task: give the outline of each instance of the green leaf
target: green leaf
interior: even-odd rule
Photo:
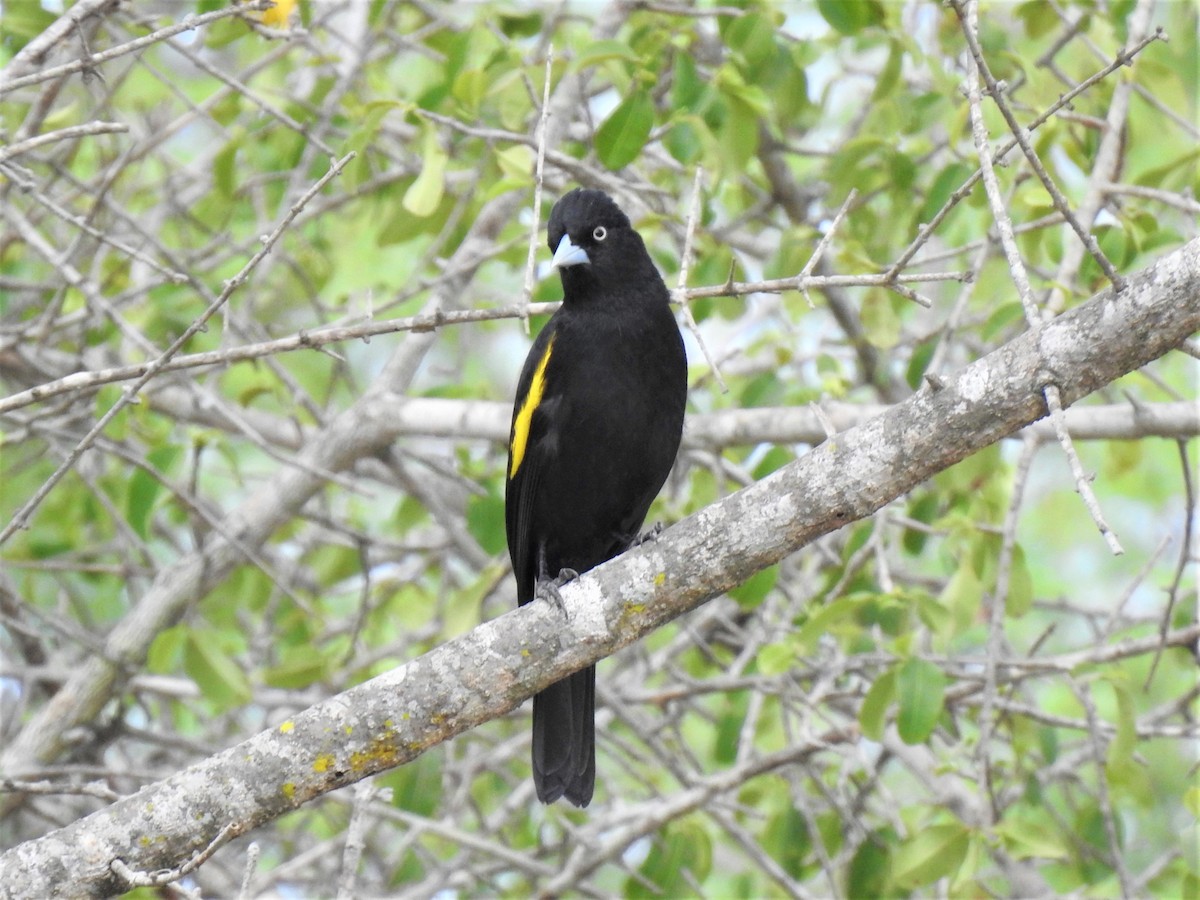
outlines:
[[[933,522],[935,516],[940,506],[940,501],[936,493],[931,490],[911,497],[910,498],[906,511],[906,516],[914,521],[928,525]],[[902,542],[905,552],[914,556],[919,555],[924,548],[930,535],[926,531],[908,527],[904,532]]]
[[[830,631],[832,625],[845,619],[852,617],[856,611],[856,604],[839,599],[819,608],[798,631],[794,632],[794,639],[802,650],[809,651],[814,649],[818,640]]]
[[[871,740],[878,741],[882,739],[887,712],[895,695],[896,669],[892,668],[877,678],[868,691],[861,705],[858,718],[863,735]]]
[[[918,215],[918,221],[923,224],[930,222],[946,203],[954,192],[972,175],[972,169],[961,163],[954,163],[940,170],[928,192]]]
[[[762,839],[762,846],[781,866],[790,875],[796,879],[802,879],[804,870],[804,864],[812,848],[812,842],[808,824],[803,815],[794,807],[790,805],[769,818]]]
[[[0,21],[0,45],[6,52],[3,58],[5,63],[30,40],[41,34],[56,20],[56,16],[40,3],[36,2],[13,3],[5,4],[3,17]]]
[[[137,534],[145,540],[148,536],[148,521],[155,500],[162,491],[162,482],[148,471],[138,467],[129,478],[127,501],[127,521]],[[147,462],[151,467],[164,475],[168,473],[172,465],[181,453],[180,448],[175,446],[157,448],[147,455]]]
[[[772,87],[771,93],[774,109],[775,121],[794,125],[813,108],[809,97],[807,75],[803,63],[799,61],[800,47],[793,47],[791,52],[780,55],[772,70],[776,80]]]
[[[728,766],[736,761],[743,726],[745,721],[746,709],[745,695],[727,695],[716,721],[716,727],[712,742],[714,760],[722,766]]]
[[[1013,618],[1021,617],[1032,607],[1034,592],[1033,580],[1023,548],[1019,544],[1014,546],[1009,574],[1008,593],[1005,609],[1006,615]]]
[[[906,201],[911,193],[916,179],[917,171],[917,166],[911,157],[904,153],[897,151],[888,155],[889,188],[895,194],[902,195]]]
[[[962,559],[939,597],[941,604],[951,612],[959,629],[967,627],[977,613],[984,590],[984,586],[980,578],[968,561]]]
[[[412,214],[401,204],[396,204],[391,215],[377,233],[376,242],[381,248],[403,243],[424,235],[434,234],[442,228],[454,206],[454,198],[444,193],[438,206],[430,215],[419,217]]]
[[[1114,672],[1108,680],[1116,699],[1116,733],[1108,746],[1106,764],[1106,773],[1111,781],[1118,780],[1124,770],[1134,765],[1133,755],[1136,744],[1136,710],[1129,686],[1119,674]]]
[[[532,180],[535,162],[534,150],[524,145],[515,145],[504,149],[494,149],[494,155],[501,170],[506,176],[522,180],[527,182]]]
[[[220,196],[227,199],[233,196],[237,188],[237,181],[236,158],[241,143],[240,139],[235,139],[229,141],[222,150],[218,152],[213,161],[214,188]]]
[[[438,207],[442,199],[445,183],[445,172],[448,156],[440,146],[436,131],[429,127],[425,132],[423,151],[423,167],[421,173],[405,193],[402,203],[403,207],[415,216],[426,217],[432,214]]]
[[[754,120],[770,115],[771,105],[767,95],[760,85],[747,82],[744,76],[737,70],[726,65],[717,71],[716,84],[720,92],[734,107],[743,111]]]
[[[723,161],[732,170],[742,170],[747,166],[757,151],[759,138],[758,131],[758,124],[762,117],[752,111],[748,105],[727,98],[724,104],[725,116],[720,128],[715,130]]]
[[[791,670],[799,661],[799,653],[794,641],[786,638],[785,641],[764,645],[756,656],[756,666],[759,672],[766,676],[775,676]]]
[[[907,588],[902,591],[903,599],[912,604],[922,622],[937,636],[941,638],[947,638],[954,635],[956,623],[952,612],[943,605],[938,599],[919,588]]]
[[[891,845],[895,843],[895,836],[876,832],[869,835],[857,849],[851,861],[847,875],[846,896],[856,898],[876,898],[885,896],[892,869]]]
[[[860,315],[867,339],[873,345],[881,349],[890,349],[898,344],[901,333],[901,324],[886,290],[879,288],[873,288],[868,291],[864,299]]]
[[[1014,807],[1001,823],[994,828],[994,832],[1001,838],[1008,853],[1016,860],[1033,858],[1046,859],[1069,859],[1070,853],[1064,837],[1052,827],[1049,821],[1028,811],[1023,811],[1018,807]]]
[[[871,102],[875,104],[883,102],[899,87],[903,60],[903,51],[901,43],[893,38],[890,42],[890,49],[888,58],[883,68],[876,79],[876,84],[871,96]]]
[[[629,879],[626,883],[625,896],[633,898],[655,898],[684,896],[694,893],[693,884],[702,883],[711,871],[712,861],[711,837],[700,823],[691,819],[684,819],[666,826],[640,869],[641,879]]]
[[[1026,34],[1032,38],[1042,37],[1060,25],[1060,21],[1052,5],[1046,3],[1042,0],[1032,0],[1019,5],[1016,10],[1017,17],[1024,23]]]
[[[499,26],[505,35],[511,38],[528,38],[540,33],[543,25],[543,15],[537,11],[526,13],[499,13],[497,17]]]
[[[749,13],[743,16],[724,20],[730,23],[724,30],[724,37],[729,47],[740,52],[750,66],[755,67],[774,59],[776,52],[775,38],[777,27],[770,17],[761,14]]]
[[[362,571],[364,560],[357,547],[326,544],[317,547],[305,556],[305,560],[312,572],[322,584],[333,584],[347,578],[355,577]]]
[[[601,40],[592,43],[583,49],[573,62],[572,67],[575,71],[582,71],[598,64],[612,60],[620,60],[640,65],[641,60],[637,53],[626,42],[614,40]]]
[[[703,125],[697,122],[692,116],[675,121],[669,128],[663,138],[664,145],[669,153],[679,162],[685,165],[690,165],[699,159],[703,151],[700,129]]]
[[[215,632],[200,632],[193,630],[189,633],[185,651],[184,666],[185,672],[197,683],[204,697],[222,708],[240,705],[248,701],[251,696],[250,686],[244,673],[234,660],[221,648]]]
[[[945,677],[941,670],[932,663],[914,658],[903,663],[897,672],[896,683],[898,702],[897,727],[901,738],[908,744],[922,743],[930,736],[942,712],[945,687]]]
[[[1015,323],[1024,320],[1024,308],[1018,300],[1000,305],[991,313],[981,330],[981,338],[986,342],[992,342],[1002,333]]]
[[[506,533],[505,506],[503,497],[490,493],[485,496],[472,496],[468,502],[467,515],[467,526],[471,534],[489,554],[497,554],[505,549],[507,541]]]
[[[711,84],[699,76],[694,60],[689,53],[680,53],[675,56],[674,70],[671,91],[671,106],[674,110],[696,115],[703,114],[712,101],[713,91]]]
[[[880,24],[884,21],[884,12],[880,3],[875,0],[818,0],[817,7],[822,17],[836,30],[844,35],[852,35],[867,27]]]
[[[159,632],[152,642],[147,655],[147,670],[156,674],[164,674],[176,671],[183,660],[189,630],[184,625],[176,625]]]
[[[357,125],[346,140],[347,148],[362,154],[375,139],[384,118],[388,113],[394,110],[407,111],[412,105],[393,100],[382,100],[369,102],[356,117]]]
[[[773,565],[755,573],[739,585],[729,591],[729,596],[736,600],[741,608],[746,609],[757,607],[773,587],[778,577],[778,565]]]
[[[924,375],[932,358],[939,341],[935,335],[919,343],[914,348],[906,372],[905,379],[910,388],[915,391],[919,389]]]
[[[964,825],[956,822],[929,826],[919,830],[898,850],[893,866],[893,877],[897,884],[911,888],[929,884],[941,878],[953,875],[965,859],[968,850],[970,833]]]
[[[635,160],[647,141],[654,122],[655,115],[653,102],[646,90],[638,90],[622,101],[597,130],[595,140],[596,152],[602,163],[611,170],[619,169]]]
[[[456,75],[452,83],[451,90],[452,96],[459,101],[467,112],[472,115],[476,114],[484,97],[490,86],[490,80],[487,72],[480,68],[469,68],[461,71]]]
[[[443,789],[442,754],[425,753],[409,763],[382,776],[377,776],[377,782],[392,789],[392,805],[399,809],[406,810],[421,816],[431,816],[440,807]]]
[[[1186,790],[1183,797],[1183,805],[1194,818],[1200,818],[1200,787],[1191,787]]]
[[[780,446],[775,446],[766,452],[755,466],[751,474],[755,480],[761,480],[775,471],[794,460],[794,453]]]
[[[236,18],[231,17],[215,21],[204,30],[204,45],[210,49],[216,49],[223,48],[251,34],[247,23]]]
[[[283,689],[300,689],[325,679],[329,673],[329,660],[306,648],[303,652],[286,661],[265,670],[262,674],[263,681],[271,686]]]

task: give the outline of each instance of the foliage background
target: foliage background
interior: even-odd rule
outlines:
[[[956,13],[936,3],[449,5],[376,2],[305,3],[260,25],[227,15],[76,72],[5,90],[0,155],[0,370],[7,398],[70,373],[153,361],[228,289],[228,300],[180,352],[215,352],[219,364],[155,375],[0,546],[3,743],[9,743],[183,559],[213,533],[236,533],[238,514],[374,383],[407,396],[452,400],[458,415],[416,424],[396,446],[361,453],[234,568],[132,654],[98,715],[59,734],[54,754],[7,768],[6,848],[78,817],[501,613],[513,602],[503,538],[503,464],[508,405],[529,339],[511,310],[496,319],[360,339],[385,320],[425,313],[507,309],[523,299],[546,55],[552,53],[542,211],[576,182],[615,192],[674,286],[687,237],[694,174],[703,169],[688,286],[794,277],[829,232],[815,275],[853,277],[808,291],[699,292],[688,300],[691,420],[746,409],[800,410],[897,402],[932,375],[953,372],[1027,327],[980,186],[958,201],[912,255],[905,251],[978,166],[963,89],[968,53]],[[1153,638],[1195,626],[1194,425],[1138,426],[1137,409],[1194,400],[1195,361],[1179,352],[1117,382],[1082,406],[1117,405],[1128,415],[1122,440],[1080,441],[1077,453],[1126,552],[1113,557],[1079,498],[1063,452],[1043,434],[992,446],[871,517],[826,538],[600,667],[599,796],[587,812],[537,806],[528,779],[528,708],[455,739],[352,795],[331,794],[226,847],[174,889],[218,895],[384,893],[784,896],[1019,893],[1196,895],[1195,658]],[[1196,9],[1190,2],[982,3],[979,41],[1024,123],[1160,26],[1165,35],[1032,132],[1039,158],[1120,272],[1134,272],[1197,234]],[[3,407],[1,523],[13,521],[102,416],[120,402],[127,379]],[[1025,264],[1045,310],[1070,308],[1107,284],[1016,153],[999,173]],[[50,5],[5,4],[0,56],[9,77],[40,71],[225,8],[210,4],[103,4],[31,68],[12,63],[60,17]],[[768,443],[705,440],[698,425],[651,517],[669,523],[770,472],[820,439],[800,432]],[[361,338],[237,363],[235,348],[337,325]],[[864,736],[761,773],[757,759],[855,722]],[[307,190],[350,150],[358,155],[299,211],[244,281],[229,285]],[[126,127],[29,144],[34,137],[95,121]],[[868,283],[902,259],[903,288]],[[726,785],[690,805],[688,790],[720,775]],[[556,277],[533,285],[535,303],[559,298]],[[985,102],[990,135],[1007,138],[1004,120]],[[1009,661],[988,680],[986,659]]]

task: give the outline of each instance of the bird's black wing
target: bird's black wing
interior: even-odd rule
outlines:
[[[517,583],[519,604],[524,604],[532,600],[537,579],[544,573],[539,573],[533,519],[540,476],[553,461],[556,450],[556,412],[561,404],[561,397],[554,392],[547,375],[555,341],[556,321],[552,318],[535,340],[519,380],[510,432],[505,505],[507,542]]]

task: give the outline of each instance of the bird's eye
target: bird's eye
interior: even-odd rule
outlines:
[[[592,233],[592,238],[598,242],[604,241],[607,235],[607,232],[604,226],[597,226]]]

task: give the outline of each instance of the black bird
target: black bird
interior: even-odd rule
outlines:
[[[609,196],[599,190],[575,189],[554,205],[548,224],[548,243],[563,283],[564,303],[537,336],[520,375],[511,427],[506,492],[506,531],[521,606],[533,600],[542,585],[556,585],[621,553],[636,542],[646,513],[670,471],[680,443],[687,389],[685,350],[662,277],[629,219]],[[538,799],[548,804],[563,796],[581,808],[591,801],[595,781],[594,708],[595,667],[591,666],[551,686],[534,696],[532,766]]]

